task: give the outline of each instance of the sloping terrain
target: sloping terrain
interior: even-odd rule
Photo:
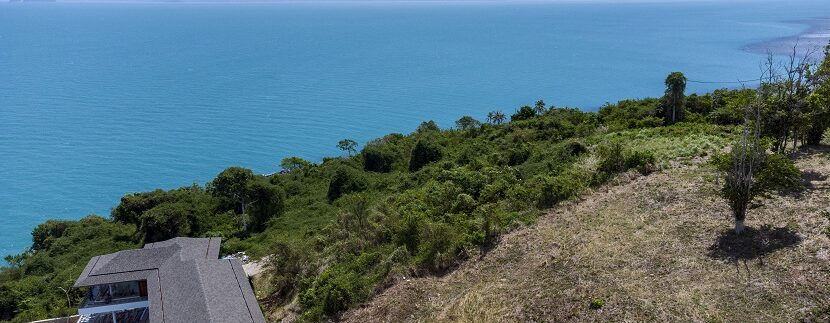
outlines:
[[[823,148],[803,151],[796,161],[807,182],[807,190],[798,196],[770,197],[749,210],[746,233],[738,238],[731,231],[732,222],[726,202],[718,197],[713,171],[704,165],[676,167],[646,176],[621,176],[613,183],[576,201],[556,207],[532,225],[505,235],[493,249],[467,261],[446,276],[420,278],[400,277],[398,282],[365,305],[343,315],[343,320],[357,322],[386,321],[689,321],[830,321],[830,240],[825,232],[830,224],[830,153]]]

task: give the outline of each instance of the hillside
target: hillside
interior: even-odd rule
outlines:
[[[654,320],[769,318],[788,321],[811,316],[827,319],[828,241],[821,233],[828,224],[827,151],[819,145],[830,127],[830,59],[816,65],[806,62],[775,72],[756,89],[724,89],[702,94],[685,95],[686,77],[678,71],[667,75],[663,97],[626,100],[605,105],[595,112],[550,105],[541,100],[507,113],[495,109],[480,120],[462,115],[451,129],[426,120],[410,133],[393,133],[360,145],[347,137],[336,144],[344,153],[317,163],[296,157],[282,158],[280,172],[260,176],[243,167],[230,166],[206,184],[126,194],[108,217],[91,216],[75,221],[50,220],[33,229],[31,249],[5,258],[8,265],[0,269],[0,320],[23,322],[74,313],[87,291],[70,287],[89,257],[181,236],[222,238],[222,255],[242,253],[258,261],[262,272],[251,282],[260,305],[270,321],[392,320],[584,320],[607,319]],[[749,230],[738,238],[731,233],[731,216],[741,222],[747,205]],[[752,187],[734,181],[746,176],[744,164],[756,171]]]
[[[456,270],[442,277],[411,278],[400,276],[395,284],[363,307],[347,312],[343,317],[348,322],[455,321],[479,322],[486,321],[756,321],[777,322],[807,320],[830,321],[830,254],[830,148],[804,148],[797,154],[796,163],[803,173],[807,189],[799,195],[777,196],[761,200],[748,217],[748,231],[739,238],[733,234],[729,208],[718,195],[711,166],[699,163],[671,168],[646,176],[629,173],[575,201],[555,207],[539,218],[537,223],[504,235],[495,248],[465,262]]]

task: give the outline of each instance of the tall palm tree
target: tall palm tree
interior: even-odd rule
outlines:
[[[683,105],[685,97],[684,95],[687,79],[682,72],[672,72],[665,80],[666,91],[665,89],[665,97],[667,105],[665,113],[667,121],[674,123],[682,119],[683,115]]]

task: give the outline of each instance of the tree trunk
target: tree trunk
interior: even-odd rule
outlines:
[[[745,228],[745,225],[744,220],[737,220],[736,218],[735,223],[735,233],[738,235],[742,234]]]

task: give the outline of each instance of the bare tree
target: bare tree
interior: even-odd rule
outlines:
[[[745,112],[743,133],[740,139],[734,146],[731,153],[731,167],[726,174],[726,181],[722,193],[727,198],[735,220],[735,234],[741,234],[744,230],[744,224],[747,208],[754,196],[753,186],[755,173],[763,161],[765,154],[760,141],[760,110],[756,105],[748,104]]]

